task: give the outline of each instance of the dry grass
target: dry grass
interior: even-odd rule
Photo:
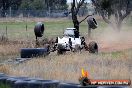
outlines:
[[[34,44],[30,39],[30,41],[26,40],[25,41],[21,40],[16,40],[18,41],[15,40],[11,41],[13,40],[9,40],[5,41],[1,41],[0,44],[0,63],[2,63],[7,60],[10,59],[17,59],[15,58],[20,57],[20,50],[21,48],[25,48],[34,47],[35,45],[34,46],[35,42]]]
[[[17,45],[12,44],[8,45],[0,45],[0,54],[4,56],[9,55],[13,55],[19,52],[19,49],[21,45]]]
[[[124,51],[126,52],[121,52],[127,54],[127,58],[123,59],[122,54],[117,56],[111,53],[112,54],[107,54],[101,53],[98,55],[89,54],[88,52],[84,52],[80,54],[76,53],[68,53],[65,55],[56,56],[55,54],[52,54],[49,56],[41,58],[35,58],[32,60],[28,61],[28,62],[17,65],[11,65],[7,73],[11,75],[35,77],[38,77],[46,79],[54,79],[66,82],[78,82],[78,79],[81,74],[81,68],[83,68],[89,72],[89,77],[92,79],[132,79],[132,73],[131,75],[132,69],[132,65],[131,67],[132,60],[131,58],[132,56],[128,50],[128,52]]]
[[[129,39],[131,38],[130,34],[132,33],[124,33],[127,35],[126,37],[125,35],[120,38],[120,36],[115,35],[115,38],[113,34],[112,37],[108,38],[113,33],[112,31],[109,35],[107,34],[106,33],[107,37],[103,37],[99,39],[98,40],[99,46],[101,46],[99,51],[101,51],[98,55],[89,54],[89,52],[83,51],[80,53],[72,53],[70,52],[65,55],[63,55],[57,56],[56,53],[52,53],[48,56],[47,57],[35,58],[25,63],[24,63],[17,65],[9,65],[11,66],[5,65],[3,66],[2,64],[0,67],[0,72],[3,72],[11,75],[18,76],[22,76],[37,77],[47,79],[54,79],[67,82],[78,82],[78,79],[81,74],[81,68],[83,68],[88,71],[89,71],[89,77],[92,79],[132,79],[132,64],[131,66],[132,60],[132,50],[123,50],[126,48],[122,48],[127,46],[129,47],[125,49],[131,48],[131,42]],[[30,43],[27,39],[28,42],[18,42],[20,43],[11,42],[3,44],[0,44],[0,56],[11,56],[15,57],[20,54],[19,53],[20,48],[27,47],[34,47],[34,45],[31,41]],[[117,48],[117,50],[121,50],[122,51],[114,52],[113,51],[114,48]],[[105,41],[106,42],[100,43],[101,39]],[[121,49],[118,49],[118,45],[123,47],[119,47]],[[111,52],[105,52],[109,50],[109,48]],[[125,39],[123,41],[119,40],[121,39]],[[124,42],[124,44],[123,44],[120,42]],[[130,37],[128,39],[127,36]],[[104,46],[107,45],[108,47]],[[118,44],[115,43],[118,42]],[[128,44],[128,45],[125,44],[129,43]],[[102,51],[100,50],[103,50],[103,53]],[[106,38],[107,40],[104,39]],[[113,44],[114,46],[111,45]],[[114,43],[113,41],[114,39]],[[104,47],[104,51],[103,49]]]
[[[131,33],[132,31],[131,31],[127,29],[125,35],[124,32],[117,35],[117,34],[106,30],[102,31],[96,30],[93,33],[94,39],[96,39],[99,44],[100,48],[99,46],[101,52],[97,55],[89,54],[88,52],[84,51],[81,53],[72,53],[70,52],[65,55],[61,55],[57,56],[56,53],[52,53],[48,56],[47,57],[35,58],[27,62],[16,65],[0,65],[0,72],[3,72],[10,75],[18,76],[22,76],[37,77],[47,79],[53,79],[68,82],[78,82],[78,79],[81,74],[81,69],[83,68],[89,72],[89,77],[92,79],[132,79],[132,53],[132,49],[128,50],[123,50],[126,49],[132,48],[132,44],[131,37],[132,39]],[[0,60],[11,58],[13,57],[14,58],[19,55],[20,49],[20,48],[29,47],[34,47],[34,44],[28,40],[27,40],[23,43],[10,43],[12,42],[0,44]],[[35,21],[42,21],[38,18],[36,18]],[[52,19],[51,22],[56,21],[56,20],[57,19]],[[48,22],[49,22],[49,19],[43,19]],[[114,52],[112,51],[116,51],[119,50],[118,52]],[[64,18],[65,19],[61,19],[62,21],[66,19]],[[106,54],[106,51],[110,51],[108,52]],[[59,20],[57,20],[57,21],[61,21]]]
[[[9,74],[10,70],[10,66],[8,65],[7,65],[3,64],[5,65],[0,65],[0,72],[2,72],[6,74]]]
[[[20,53],[20,48],[29,48],[30,46],[30,48],[35,46],[35,40],[24,40],[26,39],[22,40],[24,39],[21,39],[17,40],[13,40],[1,41],[0,44],[0,55],[5,56],[11,55],[15,55],[19,53]]]

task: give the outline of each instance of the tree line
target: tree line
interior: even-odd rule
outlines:
[[[109,24],[113,27],[113,29],[120,31],[123,20],[129,15],[131,14],[132,8],[132,0],[92,0],[92,2],[95,7],[96,12],[98,12],[102,17],[105,22]]]
[[[92,3],[95,9],[96,13],[100,14],[105,22],[112,26],[114,30],[120,31],[121,30],[121,26],[123,21],[127,16],[131,14],[132,8],[132,0],[91,0]],[[86,0],[79,0],[79,2],[76,1],[78,0],[72,0],[71,9],[72,16],[72,20],[74,25],[74,29],[75,27],[78,31],[79,33],[79,26],[81,22],[82,22],[90,16],[91,15],[87,15],[84,19],[80,21],[78,20],[78,16],[77,16],[80,9],[82,7]],[[114,23],[113,21],[114,19]]]
[[[54,10],[66,10],[68,8],[67,1],[68,0],[0,0],[0,10],[2,14],[1,14],[4,18],[6,15],[6,10],[12,9],[13,10],[49,10],[47,9]]]

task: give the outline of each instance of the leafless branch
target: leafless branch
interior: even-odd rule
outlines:
[[[84,19],[79,22],[79,25],[81,23],[90,16],[93,16],[91,15],[87,15]]]
[[[80,8],[83,4],[85,0],[80,0],[77,7],[76,11],[76,15],[77,14]]]

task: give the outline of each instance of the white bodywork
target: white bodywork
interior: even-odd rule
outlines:
[[[69,42],[69,39],[71,39],[72,45],[71,47],[74,48],[75,48],[76,45],[79,45],[81,48],[81,38],[79,37],[80,38],[75,38],[74,36],[74,32],[75,28],[67,28],[64,33],[64,34],[63,38],[58,37],[58,44],[60,44],[64,46],[66,50],[67,49],[70,49],[69,45],[70,47]]]

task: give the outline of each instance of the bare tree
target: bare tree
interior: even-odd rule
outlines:
[[[83,4],[84,4],[85,0],[81,0],[78,2],[77,0],[73,0],[73,2],[71,4],[71,8],[72,20],[74,25],[74,29],[75,27],[79,33],[79,27],[80,23],[81,23],[86,19],[88,19],[86,18],[92,15],[87,15],[83,20],[79,21],[78,18],[78,14],[79,10]]]
[[[130,13],[132,9],[132,1],[130,0],[92,0],[93,3],[95,7],[97,12],[101,15],[104,21],[109,24],[112,25],[113,28],[119,31],[120,31],[121,27],[121,25],[123,21]],[[114,22],[111,21],[112,18],[114,18]]]

